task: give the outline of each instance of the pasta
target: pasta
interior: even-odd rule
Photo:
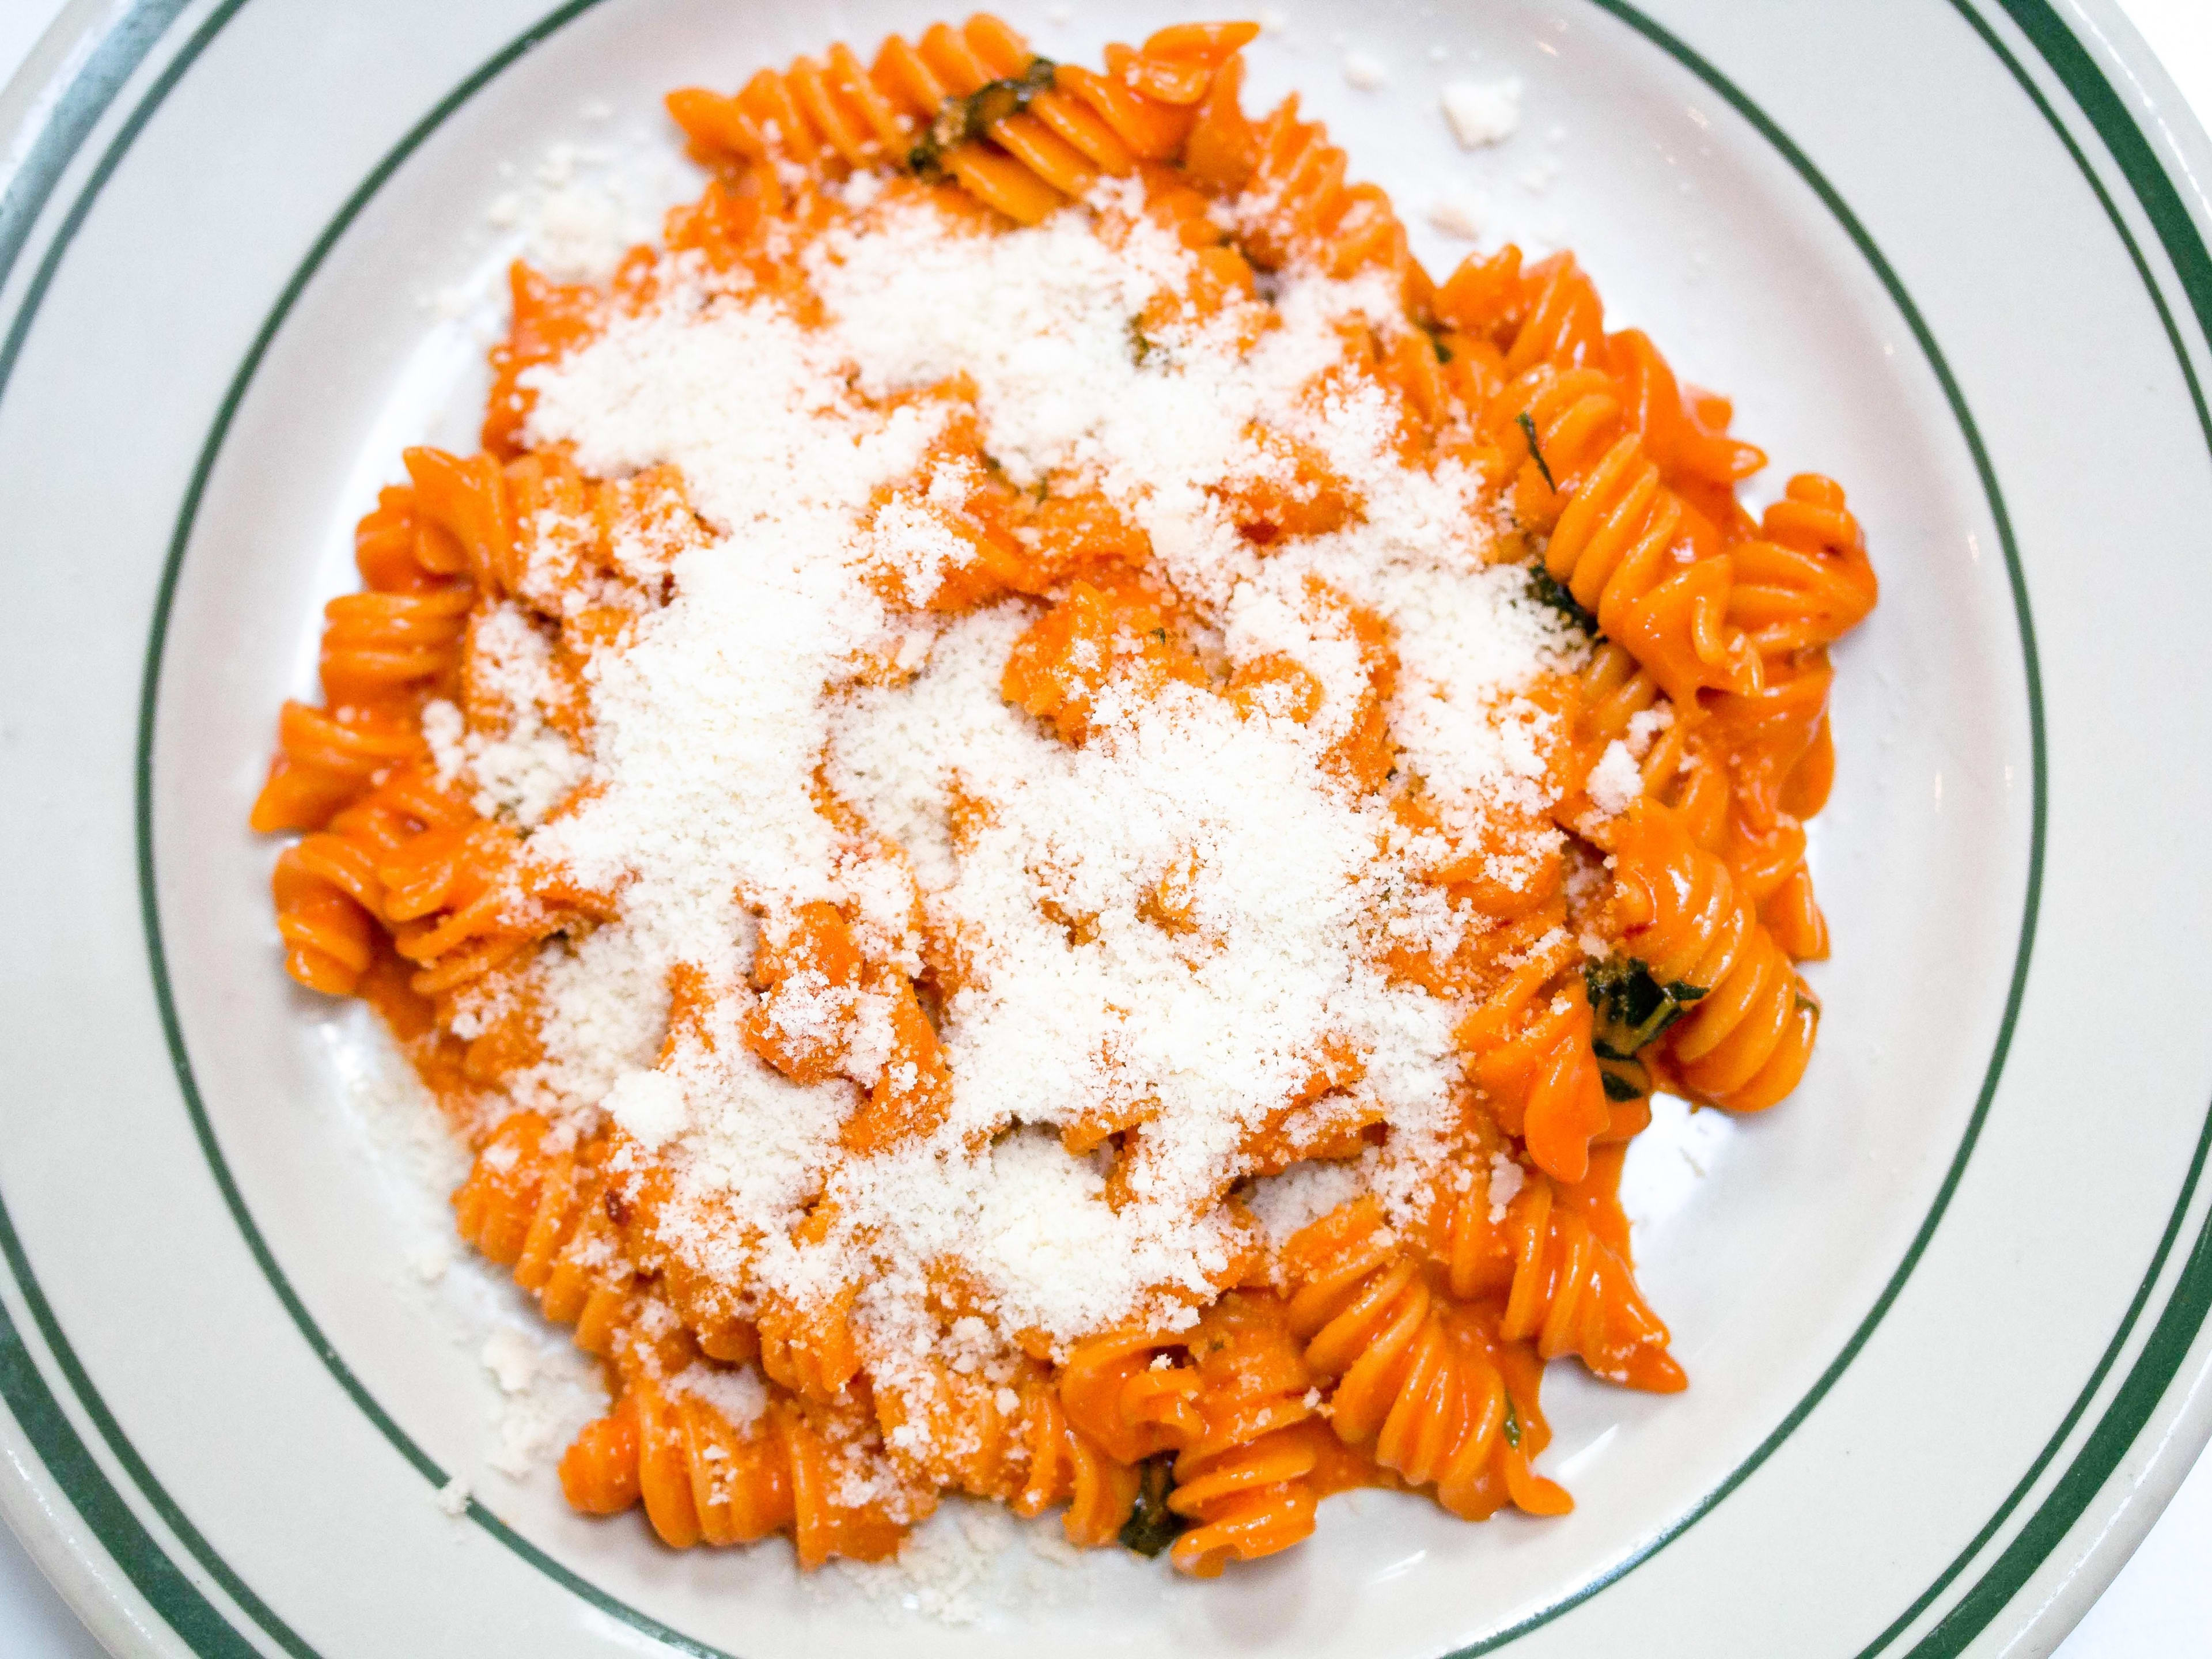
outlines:
[[[290,835],[271,879],[287,971],[312,991],[370,1001],[475,1155],[453,1203],[460,1235],[602,1365],[611,1402],[561,1460],[562,1490],[586,1515],[637,1510],[670,1547],[789,1539],[800,1565],[886,1558],[948,1493],[1060,1516],[1070,1543],[1132,1547],[1200,1577],[1297,1544],[1328,1494],[1362,1485],[1424,1493],[1457,1517],[1564,1515],[1572,1500],[1540,1472],[1547,1364],[1659,1394],[1686,1384],[1635,1275],[1619,1181],[1656,1091],[1739,1114],[1776,1105],[1805,1073],[1820,1010],[1798,966],[1828,951],[1803,830],[1832,783],[1829,649],[1870,612],[1878,586],[1841,487],[1805,474],[1754,520],[1736,493],[1767,459],[1636,330],[1614,331],[1577,261],[1501,247],[1431,283],[1390,205],[1291,100],[1255,118],[1240,102],[1249,24],[1178,25],[1090,69],[1048,63],[982,15],[666,100],[708,185],[604,283],[562,285],[518,264],[478,453],[413,448],[356,534],[361,589],[326,607],[319,706],[287,702],[252,827]]]

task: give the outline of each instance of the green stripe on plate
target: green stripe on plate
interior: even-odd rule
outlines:
[[[185,9],[189,0],[141,0],[98,40],[77,74],[71,78],[0,193],[0,283],[3,285],[40,214],[70,162],[114,98],[170,25]]]
[[[2073,1461],[2014,1538],[1911,1650],[1912,1659],[1952,1659],[1985,1630],[2063,1540],[2113,1473],[2175,1377],[2212,1305],[2212,1215],[2208,1217],[2144,1347]],[[2045,0],[1998,0],[2006,12],[2066,88],[2119,167],[2174,268],[2203,337],[2212,343],[2212,257],[2172,181],[2124,103],[2069,27]],[[2209,1115],[2178,1200],[2146,1274],[2121,1323],[2068,1413],[1998,1510],[1947,1568],[1856,1659],[1875,1659],[1922,1616],[1984,1549],[2043,1475],[2087,1411],[2135,1328],[2173,1248],[2212,1146],[2212,1117]],[[2209,449],[2212,447],[2212,416],[2179,328],[2140,246],[2096,170],[2058,113],[1990,21],[1966,0],[1951,3],[2001,61],[2064,148],[2094,194],[2148,295],[2181,370]]]
[[[59,1406],[4,1307],[0,1307],[0,1393],[58,1486],[133,1586],[194,1652],[218,1659],[258,1652],[176,1565],[100,1468]],[[0,283],[4,283],[54,186],[106,108],[184,8],[177,0],[155,0],[131,10],[94,50],[84,70],[63,94],[56,116],[70,126],[67,147],[45,150],[42,137],[10,184],[5,206],[19,216],[0,225]],[[310,1650],[208,1547],[143,1462],[84,1372],[33,1273],[4,1206],[0,1205],[0,1249],[33,1321],[79,1405],[144,1499],[212,1577],[286,1652],[300,1659],[315,1659]],[[0,349],[0,395],[3,392],[39,307],[91,207],[155,112],[244,0],[224,0],[156,76],[117,132],[54,234]]]

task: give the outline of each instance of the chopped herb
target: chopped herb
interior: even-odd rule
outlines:
[[[1540,603],[1558,611],[1577,628],[1594,638],[1598,636],[1597,617],[1577,601],[1571,591],[1556,579],[1539,562],[1529,568],[1529,580],[1534,596]]]
[[[1794,993],[1794,1004],[1796,1012],[1811,1012],[1817,1015],[1819,1012],[1819,1003],[1802,991]]]
[[[1119,1540],[1125,1547],[1146,1557],[1158,1557],[1185,1528],[1188,1522],[1170,1508],[1168,1500],[1174,1486],[1172,1468],[1176,1453],[1164,1453],[1144,1461],[1139,1467],[1139,1486],[1133,1511],[1119,1532]]]
[[[1644,1098],[1651,1091],[1648,1071],[1640,1062],[1605,1058],[1599,1061],[1603,1088],[1608,1100],[1616,1103],[1626,1103]]]
[[[1144,364],[1156,346],[1144,330],[1141,316],[1132,316],[1127,324],[1127,331],[1133,360],[1139,365]]]
[[[1437,361],[1441,366],[1452,362],[1454,355],[1450,349],[1444,343],[1441,327],[1430,322],[1419,325],[1429,339]]]
[[[1516,416],[1516,422],[1522,432],[1528,450],[1547,487],[1556,490],[1558,486],[1540,447],[1534,421],[1530,413],[1525,410]]]
[[[1504,1434],[1508,1444],[1516,1449],[1522,1445],[1522,1429],[1515,1402],[1509,1394],[1506,1403]]]
[[[1164,627],[1156,627],[1149,631],[1152,637],[1162,645],[1167,643],[1167,635]]]
[[[962,143],[983,137],[994,125],[1026,109],[1036,96],[1053,87],[1054,66],[1050,60],[1036,57],[1019,76],[989,82],[969,94],[946,98],[924,135],[910,149],[906,161],[910,170],[927,178],[941,176],[944,153]]]
[[[1601,1060],[1627,1060],[1664,1032],[1688,1007],[1707,994],[1705,989],[1681,981],[1662,986],[1642,962],[1617,955],[1585,968],[1585,980],[1595,1018],[1593,1048]]]

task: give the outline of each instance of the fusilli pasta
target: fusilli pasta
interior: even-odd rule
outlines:
[[[562,285],[517,264],[478,453],[413,448],[356,534],[361,588],[325,608],[319,706],[287,702],[252,827],[291,835],[271,879],[287,970],[311,990],[371,1001],[475,1152],[453,1205],[460,1234],[603,1365],[611,1403],[561,1461],[568,1502],[592,1516],[637,1509],[672,1547],[790,1539],[800,1565],[885,1558],[948,1492],[1061,1516],[1071,1543],[1138,1548],[1202,1577],[1299,1542],[1329,1492],[1366,1483],[1424,1491],[1457,1516],[1565,1514],[1570,1498],[1541,1474],[1543,1365],[1571,1354],[1607,1382],[1668,1393],[1686,1381],[1635,1279],[1618,1182],[1657,1088],[1737,1113],[1775,1105],[1806,1070],[1820,1010],[1796,964],[1827,954],[1802,827],[1831,790],[1830,648],[1871,611],[1878,586],[1841,487],[1803,474],[1755,520],[1735,493],[1766,461],[1638,330],[1613,331],[1577,260],[1498,248],[1431,283],[1390,204],[1291,99],[1255,118],[1240,103],[1249,23],[1178,25],[1087,68],[1048,62],[982,15],[666,100],[709,185],[603,282]]]

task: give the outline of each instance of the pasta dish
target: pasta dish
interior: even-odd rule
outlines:
[[[1420,1492],[1462,1518],[1571,1508],[1541,1465],[1547,1363],[1659,1393],[1686,1382],[1635,1278],[1617,1183],[1656,1090],[1736,1114],[1772,1107],[1798,1083],[1820,1016],[1796,964],[1827,953],[1802,827],[1830,790],[1829,647],[1870,611],[1876,583],[1841,488],[1799,475],[1755,518],[1736,490],[1766,459],[1634,329],[1613,331],[1576,260],[1498,247],[1432,282],[1392,209],[1292,100],[1261,116],[1241,106],[1246,24],[1176,26],[1090,69],[1048,62],[981,15],[666,100],[709,184],[605,283],[561,284],[519,264],[478,453],[415,448],[356,532],[361,588],[327,606],[319,704],[287,703],[254,828],[290,833],[272,880],[289,973],[308,988],[371,1003],[475,1158],[453,1203],[461,1234],[603,1364],[612,1405],[562,1460],[568,1501],[601,1516],[639,1507],[669,1546],[791,1538],[800,1564],[883,1558],[948,1493],[980,1497],[1207,1577],[1305,1538],[1322,1497],[1358,1485]]]

